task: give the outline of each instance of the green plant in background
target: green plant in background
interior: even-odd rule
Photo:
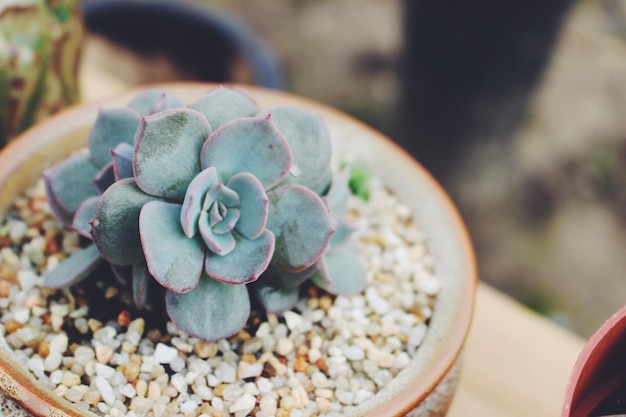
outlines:
[[[0,8],[0,147],[4,146],[12,137],[48,115],[79,100],[77,75],[83,36],[83,27],[79,0],[4,0]]]
[[[352,229],[345,219],[351,170],[332,175],[330,138],[319,116],[294,107],[278,107],[259,113],[255,102],[235,90],[219,87],[186,108],[170,93],[148,90],[126,108],[102,110],[88,139],[88,152],[75,154],[43,174],[51,210],[57,219],[93,241],[46,276],[45,287],[62,288],[87,278],[103,260],[111,264],[116,275],[132,289],[136,306],[159,311],[164,305],[171,320],[188,333],[206,340],[216,340],[237,332],[246,322],[251,310],[250,296],[255,297],[268,312],[280,312],[292,307],[298,300],[299,286],[308,279],[331,293],[342,294],[358,292],[366,285],[366,272],[349,240]]]

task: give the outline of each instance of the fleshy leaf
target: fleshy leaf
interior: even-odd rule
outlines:
[[[347,295],[357,293],[363,290],[367,284],[367,272],[354,249],[350,246],[345,246],[341,249],[333,253],[328,253],[324,255],[320,270],[312,278],[313,282],[318,286],[333,294],[340,295]]]
[[[195,110],[187,109],[174,109],[165,111],[143,118],[138,131],[135,150],[134,171],[138,186],[148,194],[172,199],[182,202],[188,185],[200,171],[200,151],[211,130],[204,116]]]
[[[299,287],[289,288],[276,288],[261,284],[256,283],[250,286],[251,291],[264,308],[266,312],[275,314],[284,312],[295,306],[299,297]]]
[[[222,283],[203,274],[198,285],[190,292],[182,294],[167,291],[165,299],[169,318],[188,334],[207,341],[213,341],[233,335],[245,325],[250,313],[250,304],[247,286]]]
[[[270,119],[266,118],[243,118],[227,123],[213,133],[208,139],[202,148],[201,159],[202,167],[206,168],[212,166],[216,167],[219,181],[225,183],[234,175],[240,172],[248,172],[255,176],[263,185],[264,189],[268,189],[281,181],[288,173],[291,166],[292,156],[288,143],[276,129]]]
[[[91,222],[94,216],[95,208],[99,200],[99,196],[95,196],[87,199],[83,202],[77,211],[74,217],[72,225],[72,229],[76,231],[81,235],[90,239],[91,239]]]
[[[142,245],[149,271],[158,283],[171,291],[182,293],[190,291],[197,285],[204,263],[204,252],[199,240],[185,236],[180,223],[180,217],[181,205],[157,201],[145,203],[141,210],[139,224]]]
[[[94,184],[95,184],[98,191],[101,195],[108,188],[116,181],[114,171],[114,163],[111,161],[103,167],[97,175],[93,179]]]
[[[199,230],[203,240],[210,251],[217,255],[224,256],[233,250],[236,244],[236,240],[231,233],[219,234],[214,232],[210,226],[209,215],[206,211],[202,211],[199,220]]]
[[[103,257],[109,262],[115,265],[130,265],[143,262],[144,258],[140,240],[139,227],[139,215],[142,207],[145,203],[158,199],[144,193],[138,188],[133,179],[124,179],[115,183],[102,195],[96,208],[92,225],[92,236],[97,247]]]
[[[345,243],[349,241],[349,238],[355,230],[353,226],[346,222],[342,220],[337,220],[335,224],[335,233],[332,238],[327,249],[327,253],[335,251],[339,248]]]
[[[164,110],[185,107],[184,103],[180,100],[177,96],[170,92],[165,92],[159,96],[159,97],[151,108],[148,114],[154,114]]]
[[[123,266],[115,265],[108,263],[109,266],[117,283],[125,287],[132,283],[133,266],[127,266],[129,265]]]
[[[198,232],[198,223],[204,200],[206,195],[211,189],[217,185],[217,177],[214,166],[204,170],[196,176],[188,186],[183,203],[180,222],[187,237],[192,237]]]
[[[313,275],[319,269],[318,262],[299,272],[292,273],[281,270],[272,266],[270,266],[263,276],[263,281],[275,288],[294,288],[299,286]]]
[[[300,184],[312,189],[319,194],[326,189],[332,177],[331,162],[331,142],[329,134],[321,117],[316,114],[296,107],[282,106],[265,111],[261,115],[271,114],[272,121],[288,142],[293,154],[293,163],[290,173],[285,179],[284,183]]]
[[[157,101],[164,93],[169,93],[165,90],[161,89],[156,89],[152,88],[145,90],[139,95],[132,100],[128,105],[128,107],[137,111],[142,115],[148,115],[150,111]]]
[[[69,157],[60,163],[45,171],[43,175],[51,211],[55,218],[67,225],[71,225],[74,214],[84,200],[90,197],[99,195],[97,189],[91,179],[98,174],[99,168],[94,165],[87,154],[76,154]]]
[[[42,286],[46,288],[57,289],[66,287],[77,283],[88,277],[102,262],[103,260],[98,251],[93,244],[74,253],[62,262],[53,270],[45,275]]]
[[[132,281],[133,299],[137,308],[141,310],[144,309],[148,302],[149,282],[152,279],[145,264],[132,265]]]
[[[133,145],[137,129],[141,119],[141,115],[136,111],[130,108],[116,108],[112,109],[101,109],[98,114],[96,121],[88,137],[88,146],[92,161],[99,167],[103,167],[111,161],[110,150],[114,148],[121,143],[126,143]]]
[[[231,232],[236,224],[240,217],[240,211],[236,208],[230,208],[226,210],[226,213],[222,220],[215,224],[211,226],[213,231],[217,234],[223,234]],[[213,207],[217,207],[216,203]]]
[[[205,264],[205,270],[208,275],[217,280],[233,284],[242,284],[255,281],[266,270],[268,266],[274,250],[275,239],[273,234],[269,231],[265,230],[256,240],[249,240],[234,233],[236,244],[233,250],[226,255],[221,256],[208,252]]]
[[[267,221],[268,205],[268,199],[261,183],[252,175],[246,172],[242,172],[234,175],[227,183],[227,187],[236,192],[239,197],[239,201],[240,218],[235,227],[238,232],[248,239],[255,239],[263,233]]]
[[[258,112],[258,108],[255,102],[247,96],[239,92],[232,89],[220,86],[204,96],[194,103],[190,107],[200,112],[205,116],[213,130],[214,130],[226,123],[239,118],[255,116]]]
[[[276,249],[272,261],[272,265],[280,269],[290,272],[299,272],[315,263],[321,256],[334,232],[327,207],[319,196],[309,189],[299,185],[285,185],[268,193],[269,203],[268,223],[266,227],[276,235]]]
[[[240,201],[239,197],[236,192],[227,187],[222,183],[218,183],[215,187],[210,190],[208,198],[205,200],[203,208],[205,210],[209,210],[214,201],[218,201],[223,203],[227,207],[235,207],[239,205]]]
[[[126,178],[131,178],[134,176],[132,163],[133,165],[134,150],[132,146],[126,143],[122,143],[112,150],[111,153],[113,159],[114,175],[116,181]]]
[[[348,201],[350,194],[349,181],[351,177],[351,172],[350,168],[344,168],[334,177],[330,188],[326,196],[330,211],[336,216],[344,216],[347,211]]]

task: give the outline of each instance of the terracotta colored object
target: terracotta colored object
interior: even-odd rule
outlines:
[[[565,401],[562,410],[561,417],[587,417],[622,413],[626,413],[626,404],[623,391],[626,383],[626,306],[620,309],[604,323],[588,341],[581,352],[576,362],[567,385]],[[619,406],[621,401],[621,410],[616,410]]]
[[[457,383],[461,351],[470,326],[477,280],[476,267],[472,247],[464,225],[457,211],[444,191],[424,169],[396,145],[381,134],[340,112],[308,100],[283,93],[253,87],[240,87],[258,102],[262,108],[285,104],[300,106],[318,113],[324,118],[333,139],[333,145],[339,152],[348,149],[360,164],[382,180],[412,211],[419,225],[425,233],[438,277],[442,280],[443,289],[437,299],[427,336],[409,365],[383,389],[371,399],[357,407],[356,416],[401,416],[408,413],[412,416],[442,416],[446,413]],[[68,110],[26,132],[0,154],[0,217],[4,216],[13,199],[37,180],[42,170],[63,158],[71,151],[85,146],[87,134],[96,117],[98,105],[92,104]],[[32,376],[11,359],[11,354],[5,343],[0,343],[0,389],[37,416],[90,416],[39,385]],[[178,84],[160,85],[174,92],[185,102],[190,103],[215,86],[207,84]],[[102,107],[123,106],[140,91],[135,90],[119,98],[102,103]]]

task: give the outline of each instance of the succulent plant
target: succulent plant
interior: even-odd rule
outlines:
[[[154,281],[165,289],[165,307],[171,320],[188,333],[206,340],[215,340],[236,333],[246,323],[251,308],[249,288],[269,313],[291,308],[297,300],[299,285],[310,277],[320,286],[336,293],[360,291],[364,286],[366,275],[355,254],[347,252],[347,261],[343,263],[343,244],[349,235],[349,228],[342,216],[348,194],[349,171],[343,172],[332,180],[330,139],[321,118],[307,111],[291,107],[278,107],[260,113],[253,100],[235,90],[221,87],[210,92],[189,107],[182,107],[175,95],[146,92],[128,108],[102,111],[89,138],[89,154],[74,155],[46,173],[46,184],[52,212],[64,223],[91,237],[94,243],[66,260],[46,278],[45,286],[59,287],[75,283],[88,276],[103,259],[112,265],[117,276],[129,283],[133,290],[135,302],[141,309],[157,302],[150,294]],[[85,178],[95,178],[93,184],[87,185]]]
[[[0,2],[0,149],[4,146],[11,138],[36,122],[61,109],[78,101],[79,97],[77,72],[80,60],[84,30],[81,14],[81,2],[76,0],[39,1],[24,0],[12,0]]]

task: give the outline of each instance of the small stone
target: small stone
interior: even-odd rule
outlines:
[[[60,353],[56,352],[53,352],[48,354],[48,355],[44,361],[44,367],[47,372],[51,372],[58,369],[61,365],[63,358],[63,357]]]
[[[295,372],[307,373],[306,372],[309,367],[309,362],[305,359],[302,357],[298,357],[294,363],[293,368]]]
[[[104,364],[108,363],[111,359],[114,353],[114,351],[110,346],[98,343],[95,347],[95,356],[98,361],[102,364]]]
[[[233,402],[240,398],[244,393],[243,389],[237,384],[229,384],[225,385],[221,395],[224,400],[231,402]]]
[[[95,386],[102,397],[103,400],[107,405],[112,406],[115,401],[115,394],[113,388],[107,380],[101,376],[94,376],[94,382]]]
[[[273,395],[263,395],[263,396],[260,401],[259,404],[260,409],[270,414],[272,414],[276,413],[277,407],[277,402]]]
[[[243,379],[260,376],[263,370],[263,365],[257,362],[253,363],[249,363],[243,361],[238,364],[237,375],[238,379]]]
[[[174,374],[173,376],[172,374],[170,381],[172,385],[177,391],[181,393],[186,392],[188,387],[186,382],[185,381],[185,377],[181,374]]]
[[[204,401],[210,401],[213,396],[213,392],[212,391],[208,386],[204,385],[200,385],[195,389],[195,393]]]
[[[114,376],[116,372],[115,369],[109,366],[96,362],[95,365],[96,374],[108,380],[111,380]]]
[[[330,401],[326,398],[322,397],[318,397],[316,398],[316,402],[318,409],[318,411],[323,414],[329,413],[331,409],[331,405]]]
[[[128,383],[124,385],[119,389],[120,393],[126,397],[131,399],[135,397],[137,394],[135,387],[132,386],[132,384]]]
[[[128,381],[132,382],[133,381],[138,377],[139,373],[139,365],[133,362],[128,362],[124,367],[124,372],[123,370],[124,375]]]
[[[39,377],[43,376],[45,368],[45,366],[44,362],[42,358],[38,356],[33,356],[28,360],[27,365],[30,370],[37,376]],[[63,384],[66,385],[67,387],[67,384]]]
[[[235,382],[236,378],[236,368],[232,365],[224,362],[220,362],[217,366],[214,372],[215,376],[221,381],[227,383],[231,383]]]
[[[68,400],[75,403],[81,401],[86,392],[89,390],[89,387],[85,385],[76,385],[68,390],[65,394],[64,397]]]
[[[437,295],[441,289],[441,281],[437,277],[430,275],[422,277],[421,279],[416,280],[415,285],[417,290],[431,296]]]
[[[354,395],[352,392],[340,389],[336,389],[335,394],[336,398],[342,403],[346,405],[350,405],[353,404],[354,399]]]
[[[217,344],[212,342],[210,343],[201,341],[193,346],[193,351],[199,358],[206,359],[214,357],[218,351]]]
[[[297,331],[301,325],[303,321],[303,320],[301,315],[289,310],[285,312],[284,311],[283,316],[285,319],[287,327],[293,332]]]
[[[149,411],[148,401],[145,398],[138,396],[134,398],[131,401],[129,408],[133,411],[139,415],[143,415]]]
[[[95,353],[93,349],[89,347],[85,346],[79,346],[74,352],[74,357],[76,361],[80,364],[84,365],[95,358]]]
[[[389,368],[393,367],[395,361],[395,357],[390,353],[384,351],[373,347],[367,350],[367,357],[375,363],[378,367],[385,368]]]
[[[230,406],[228,411],[232,413],[240,412],[244,414],[249,413],[255,407],[256,403],[256,398],[253,396],[248,394],[244,394]]]
[[[364,359],[365,357],[365,352],[361,347],[353,345],[350,345],[345,347],[342,352],[345,357],[350,360],[355,361],[360,361]]]
[[[185,360],[180,356],[176,356],[169,364],[172,371],[178,373],[184,370],[186,366]]]
[[[97,405],[101,400],[101,396],[99,392],[97,391],[87,391],[84,395],[83,397],[83,401],[92,406],[97,406]]]
[[[180,406],[180,412],[185,414],[194,412],[198,407],[197,403],[195,401],[190,400],[183,402]]]
[[[56,385],[61,384],[63,375],[63,371],[59,369],[58,369],[50,373],[50,382]]]
[[[137,394],[137,396],[141,397],[145,397],[147,393],[148,387],[148,383],[142,379],[138,379],[136,384],[135,387]]]
[[[68,346],[68,338],[67,334],[63,332],[55,335],[50,339],[49,350],[51,352],[57,352],[63,354],[67,350]]]
[[[147,398],[154,401],[158,400],[161,396],[162,392],[161,388],[157,382],[153,381],[148,382]]]
[[[165,416],[166,409],[167,405],[166,404],[162,404],[158,403],[154,405],[152,410],[154,415],[154,417],[161,417]]]
[[[286,356],[293,351],[294,347],[293,341],[285,337],[282,337],[277,341],[275,350],[278,354],[282,356]]]
[[[38,277],[34,271],[28,270],[20,270],[17,274],[18,281],[23,292],[24,291],[28,291],[33,288],[37,285]]]
[[[321,372],[316,372],[311,375],[311,381],[312,385],[316,388],[326,388],[328,385],[328,380],[326,376],[326,375]]]
[[[63,372],[62,383],[66,387],[70,388],[76,385],[80,384],[80,377],[77,375],[69,371]]]
[[[164,364],[170,364],[174,358],[178,356],[178,351],[176,348],[166,345],[162,343],[158,343],[154,351],[154,356],[159,363]]]
[[[354,397],[354,401],[353,403],[357,405],[360,404],[368,399],[374,395],[372,392],[366,390],[360,389],[355,393]]]
[[[30,310],[26,308],[17,308],[13,310],[13,319],[19,323],[23,324],[27,323],[30,318]]]

